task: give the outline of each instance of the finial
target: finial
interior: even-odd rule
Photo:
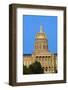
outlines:
[[[44,32],[43,31],[43,27],[44,26],[40,25],[40,33]]]

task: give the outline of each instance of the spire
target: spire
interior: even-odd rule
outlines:
[[[44,32],[43,31],[43,27],[44,26],[40,25],[40,33]]]

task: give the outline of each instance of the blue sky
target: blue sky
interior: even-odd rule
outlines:
[[[48,40],[48,47],[49,51],[53,53],[57,53],[57,16],[41,16],[29,15],[24,15],[23,18],[22,22],[23,21],[24,22],[23,29],[23,31],[24,35],[23,33],[24,41],[23,39],[24,47],[23,48],[24,52],[23,50],[24,54],[32,54],[32,53],[34,50],[35,37],[38,32],[40,32],[40,25],[42,25],[44,30],[42,30],[46,33]]]

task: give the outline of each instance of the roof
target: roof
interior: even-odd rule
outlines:
[[[33,54],[23,54],[23,56],[31,56]]]
[[[39,31],[36,35],[36,39],[47,39],[47,37],[45,33],[43,31],[43,26],[40,26],[40,33]]]

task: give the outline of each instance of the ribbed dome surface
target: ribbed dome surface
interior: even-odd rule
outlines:
[[[40,28],[40,32],[36,34],[36,37],[34,38],[39,39],[47,39],[47,37],[45,33],[43,31],[43,26],[41,24]]]
[[[47,39],[47,37],[44,32],[41,32],[36,34],[36,39]]]

